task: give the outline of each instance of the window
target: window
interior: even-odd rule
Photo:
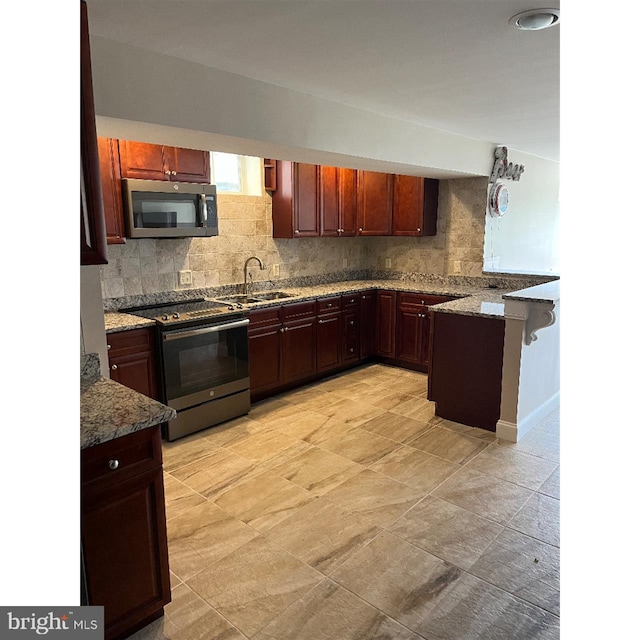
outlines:
[[[249,195],[262,195],[261,180],[261,158],[213,151],[211,155],[211,182],[217,186],[217,192],[222,193]]]

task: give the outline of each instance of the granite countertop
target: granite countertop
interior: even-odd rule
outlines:
[[[172,419],[176,416],[176,410],[100,375],[99,354],[93,353],[81,357],[81,418],[80,431],[81,449],[87,448]]]
[[[463,315],[473,315],[487,317],[504,317],[504,302],[502,296],[510,290],[482,287],[413,282],[397,280],[353,280],[317,285],[289,288],[276,288],[290,296],[283,299],[244,304],[241,310],[251,310],[318,298],[370,289],[392,289],[397,291],[438,295],[446,295],[458,298],[454,301],[431,306],[432,310]],[[116,311],[107,311],[105,315],[105,328],[107,333],[153,326],[155,321]],[[238,313],[238,308],[222,310],[219,315],[223,317],[229,313]],[[216,296],[207,296],[207,299],[216,300]]]

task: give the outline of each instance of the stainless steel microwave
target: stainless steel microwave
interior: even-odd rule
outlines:
[[[217,196],[215,185],[132,179],[122,179],[125,216],[126,235],[130,238],[169,238],[218,236]]]

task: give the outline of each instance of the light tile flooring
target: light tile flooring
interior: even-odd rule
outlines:
[[[518,444],[498,440],[493,433],[434,418],[434,405],[426,400],[426,375],[377,364],[362,367],[255,405],[248,416],[164,445],[165,485],[172,597],[163,617],[132,636],[138,639],[211,640],[254,638],[261,640],[506,639],[559,638],[559,411],[547,417]]]

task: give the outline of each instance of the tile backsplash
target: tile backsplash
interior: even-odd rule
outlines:
[[[125,245],[108,245],[109,264],[100,267],[103,299],[119,298],[125,296],[197,289],[242,283],[244,262],[250,255],[258,256],[267,267],[263,272],[252,261],[249,272],[255,281],[278,280],[369,269],[380,271],[433,274],[443,276],[456,273],[453,262],[459,261],[461,275],[478,276],[482,274],[485,211],[487,179],[482,177],[440,181],[438,232],[435,237],[415,238],[376,237],[272,239],[271,198],[266,192],[263,196],[239,196],[224,194],[218,196],[219,236],[206,238],[162,239],[128,239]],[[192,285],[180,286],[177,273],[182,270],[191,270]],[[274,265],[278,265],[279,273],[275,276]]]

